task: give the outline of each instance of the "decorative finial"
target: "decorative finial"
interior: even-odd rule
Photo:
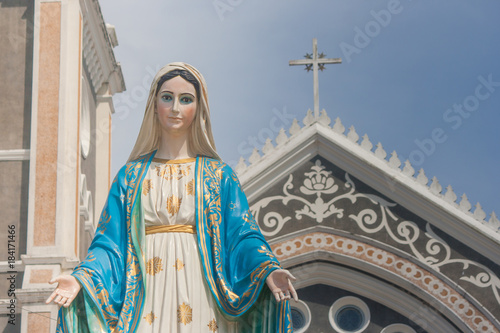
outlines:
[[[305,59],[295,60],[288,61],[290,66],[297,65],[305,65],[305,70],[308,72],[312,70],[313,72],[313,82],[314,104],[314,118],[317,119],[319,118],[319,91],[318,74],[318,70],[322,71],[326,69],[325,66],[327,64],[336,64],[341,63],[341,58],[333,58],[329,59],[325,58],[326,54],[322,53],[318,54],[317,47],[317,39],[313,37],[313,50],[312,54],[306,53]]]

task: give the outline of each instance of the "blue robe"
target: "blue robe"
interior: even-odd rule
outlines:
[[[233,170],[221,161],[198,155],[196,162],[195,180],[196,220],[197,237],[202,265],[207,284],[221,312],[227,319],[238,321],[238,332],[292,332],[291,316],[288,301],[276,302],[268,287],[263,288],[267,275],[280,266],[250,213],[246,197]],[[135,332],[142,315],[145,293],[145,231],[141,195],[141,186],[155,152],[153,152],[126,164],[114,179],[93,240],[85,260],[78,265],[72,274],[82,284],[82,289],[69,308],[61,308],[58,318],[57,332]]]

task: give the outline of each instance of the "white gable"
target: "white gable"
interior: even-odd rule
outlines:
[[[346,132],[339,118],[331,128],[330,121],[324,109],[318,121],[315,121],[310,110],[303,121],[304,125],[301,129],[296,119],[289,130],[290,137],[282,129],[275,141],[275,146],[269,138],[262,150],[263,156],[255,149],[249,160],[248,167],[242,157],[235,169],[250,202],[257,198],[278,180],[289,174],[298,167],[315,156],[320,155],[357,178],[369,186],[386,196],[456,239],[470,247],[497,264],[500,264],[500,238],[499,229],[500,223],[493,212],[489,220],[485,221],[486,215],[478,203],[474,211],[470,211],[471,205],[464,194],[459,202],[456,202],[457,197],[450,186],[444,191],[435,176],[430,182],[421,168],[416,174],[409,161],[402,164],[395,151],[387,160],[387,154],[380,143],[374,148],[366,134],[360,139],[353,126]]]

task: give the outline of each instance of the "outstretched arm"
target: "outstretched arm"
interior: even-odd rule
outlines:
[[[266,280],[268,286],[275,297],[277,302],[285,300],[292,298],[296,301],[298,301],[298,297],[296,292],[293,286],[291,280],[295,281],[296,279],[288,270],[282,269],[277,269],[270,273]]]
[[[68,307],[77,295],[81,288],[80,284],[74,276],[70,275],[60,275],[48,282],[51,284],[58,282],[58,286],[46,301],[46,304],[48,304],[52,301],[64,307]]]

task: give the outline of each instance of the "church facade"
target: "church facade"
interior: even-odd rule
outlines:
[[[282,265],[296,275],[300,303],[291,302],[295,332],[364,332],[371,333],[500,332],[500,223],[494,214],[488,217],[479,204],[473,208],[465,195],[458,199],[451,186],[444,188],[436,178],[429,179],[422,170],[414,170],[410,163],[400,161],[395,151],[389,157],[380,144],[374,146],[366,135],[361,138],[352,127],[347,130],[338,118],[333,125],[324,110],[318,118],[309,112],[300,125],[297,121],[245,161],[241,160],[236,169],[255,218]],[[70,271],[85,255],[97,224],[99,211],[93,207],[102,207],[112,178],[110,167],[112,95],[125,90],[123,75],[113,52],[118,40],[113,27],[105,23],[97,0],[1,0],[0,5],[0,179],[1,242],[5,246],[0,258],[0,331],[5,332],[55,332],[58,306],[43,303],[54,288],[47,281],[63,272]]]
[[[236,170],[248,198],[253,215],[283,266],[291,271],[297,278],[296,286],[300,299],[298,303],[291,302],[294,332],[367,332],[371,333],[458,332],[500,332],[500,303],[500,247],[499,222],[494,213],[488,218],[478,203],[473,210],[465,194],[459,200],[450,185],[445,190],[435,177],[429,180],[423,170],[416,172],[409,162],[402,163],[394,151],[389,157],[380,143],[374,147],[367,135],[360,138],[353,126],[347,131],[338,117],[333,126],[324,109],[317,119],[310,110],[300,126],[296,119],[287,133],[283,129],[273,142],[269,139],[261,151],[255,150],[248,160],[241,159]]]
[[[0,222],[1,243],[4,247],[0,259],[0,332],[55,332],[58,305],[44,303],[54,287],[47,282],[62,272],[71,270],[85,255],[97,224],[99,212],[93,208],[103,206],[110,183],[111,116],[114,111],[111,95],[126,90],[120,64],[116,61],[113,50],[117,43],[114,27],[105,23],[97,0],[2,0],[0,4],[0,168],[0,210],[3,218]]]

